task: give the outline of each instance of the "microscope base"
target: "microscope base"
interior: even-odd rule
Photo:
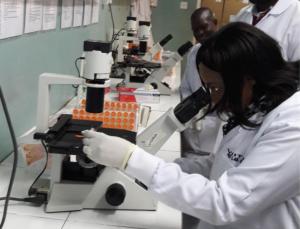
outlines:
[[[160,82],[155,81],[155,82],[138,83],[134,82],[126,82],[124,86],[128,88],[141,88],[146,87],[144,86],[148,84],[151,85],[151,83],[155,83],[153,84],[156,85],[157,89],[161,95],[168,95],[168,96],[172,94],[172,90],[168,87],[162,83]]]
[[[94,184],[78,183],[54,183],[50,195],[46,208],[46,212],[78,211],[84,209],[99,209],[122,210],[156,210],[157,201],[153,199],[149,192],[139,185],[133,180],[118,170],[106,167]]]
[[[154,86],[154,88],[155,88],[159,91],[161,95],[171,95],[172,93],[172,92],[171,88],[164,83],[160,81],[159,81],[150,75],[147,79],[146,78],[145,84],[149,84]]]

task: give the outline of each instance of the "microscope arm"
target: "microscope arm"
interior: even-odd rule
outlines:
[[[39,132],[43,132],[47,130],[48,128],[49,111],[50,107],[50,86],[53,85],[63,85],[61,84],[68,85],[78,85],[83,84],[85,83],[85,79],[77,77],[70,75],[66,75],[50,73],[44,73],[42,74],[41,74],[39,79],[38,94],[37,115],[36,131]]]
[[[185,99],[174,108],[175,109],[171,108],[153,123],[137,136],[137,145],[149,153],[155,154],[176,130],[180,132],[186,128],[186,124],[196,115],[197,115],[199,111],[210,103],[210,96],[202,87]]]
[[[183,59],[183,57],[189,50],[189,49],[194,45],[189,41],[184,44],[174,53],[167,59],[160,69],[153,71],[151,75],[147,78],[145,82],[146,84],[150,84],[156,86],[158,90],[161,94],[167,94],[167,95],[171,93],[171,89],[160,81],[164,80],[163,79],[174,66]]]

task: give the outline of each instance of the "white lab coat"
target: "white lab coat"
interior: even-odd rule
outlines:
[[[293,61],[300,60],[300,0],[279,0],[275,5],[255,26],[256,27],[262,30],[279,42],[282,49],[283,58],[289,61]],[[252,13],[254,9],[253,3],[245,7],[234,17],[234,21],[240,21],[252,24]]]
[[[300,92],[297,92],[267,115],[258,129],[247,130],[238,126],[233,129],[224,137],[216,154],[213,154],[200,163],[198,171],[208,176],[209,178],[196,173],[192,174],[183,173],[176,163],[167,163],[160,159],[149,154],[138,148],[132,154],[125,171],[129,175],[135,177],[146,185],[151,193],[159,200],[190,215],[200,218],[199,229],[206,229],[216,228],[227,229],[300,229],[300,121]]]
[[[131,14],[132,16],[137,17],[138,21],[151,21],[151,4],[150,0],[131,0]]]
[[[202,44],[198,43],[196,43],[189,52],[187,56],[187,60],[185,69],[182,81],[181,80],[180,91],[181,95],[183,99],[187,97],[199,89],[202,85],[196,64],[196,56],[198,51]]]
[[[149,0],[131,0],[131,16],[136,17],[138,21],[147,21],[151,22],[151,15],[152,11],[151,8],[153,5],[151,4],[158,4],[153,2]],[[150,36],[148,40],[148,46],[151,47],[152,47],[153,43],[153,39],[152,30],[150,32]]]

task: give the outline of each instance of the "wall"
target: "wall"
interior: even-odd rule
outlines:
[[[173,39],[166,45],[166,49],[171,50],[177,50],[179,46],[189,40],[192,41],[192,37],[193,37],[190,26],[190,17],[192,13],[195,9],[197,4],[197,0],[187,0],[188,4],[188,9],[184,10],[179,8],[181,0],[158,0],[158,6],[152,10],[152,28],[154,40],[156,42],[160,40],[165,36],[170,33],[173,35]]]
[[[39,75],[44,72],[50,72],[77,75],[74,63],[75,58],[82,54],[82,47],[84,39],[89,39],[106,40],[111,32],[111,22],[110,13],[107,6],[101,5],[100,16],[99,23],[83,27],[60,30],[60,17],[58,17],[57,30],[29,34],[25,34],[21,36],[4,40],[0,40],[0,83],[6,100],[16,136],[19,136],[34,125],[36,120],[36,109],[37,101],[38,81]],[[74,89],[70,86],[54,86],[51,90],[51,108],[52,112],[56,111],[71,98],[74,96]],[[6,122],[4,118],[2,106],[0,106],[0,161],[6,157],[12,150],[12,146]],[[113,12],[116,28],[121,28],[129,12],[129,0],[113,0]]]
[[[152,30],[153,34],[154,42],[158,42],[168,34],[172,34],[173,39],[166,44],[164,48],[166,50],[176,51],[179,47],[187,41],[193,41],[193,35],[190,26],[190,17],[192,13],[196,8],[197,4],[197,0],[187,0],[188,4],[188,9],[184,10],[179,8],[181,0],[158,0],[158,6],[152,10]],[[181,75],[183,75],[186,63],[186,55],[181,63]]]

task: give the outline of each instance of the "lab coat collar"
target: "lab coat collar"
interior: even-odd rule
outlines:
[[[202,43],[195,43],[192,48],[191,50],[197,49],[200,48],[201,44]]]
[[[278,0],[278,1],[272,8],[269,13],[269,15],[279,15],[285,11],[287,9],[288,9],[291,4],[298,1],[299,0]],[[253,4],[251,4],[251,6],[246,9],[247,12],[253,14],[255,12],[256,12]]]
[[[291,4],[298,1],[299,0],[279,0],[271,10],[269,13],[269,14],[274,15],[279,15],[285,11],[285,10],[289,8]]]

